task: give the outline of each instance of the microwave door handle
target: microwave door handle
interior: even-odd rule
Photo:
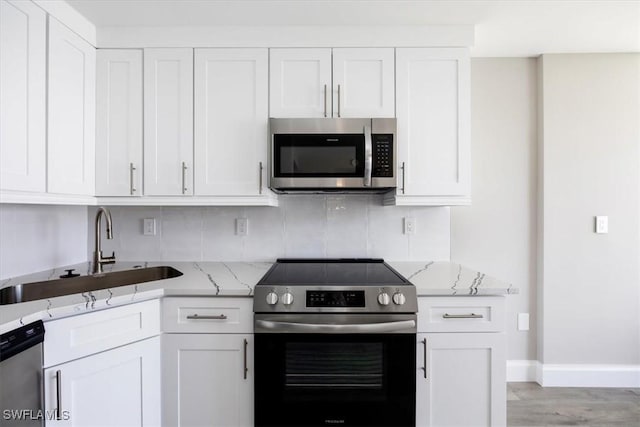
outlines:
[[[357,324],[319,324],[260,320],[256,320],[256,326],[264,330],[279,331],[307,333],[373,333],[396,332],[403,330],[413,330],[417,327],[415,320],[409,320],[379,323]]]
[[[363,187],[370,187],[372,184],[372,141],[371,130],[370,126],[364,126],[363,130],[364,134],[365,144],[365,157],[364,180]]]

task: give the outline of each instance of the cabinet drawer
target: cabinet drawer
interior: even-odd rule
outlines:
[[[477,296],[475,297],[421,297],[418,301],[418,332],[502,332],[505,328],[505,303],[503,297],[489,297]]]
[[[174,298],[164,298],[163,303],[163,331],[167,333],[253,333],[253,298],[203,297],[176,297]]]
[[[44,359],[44,367],[51,366],[154,336],[160,334],[160,304],[158,299],[94,312],[47,322],[45,326]]]

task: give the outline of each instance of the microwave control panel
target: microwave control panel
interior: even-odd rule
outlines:
[[[393,177],[393,134],[373,134],[372,137],[373,162],[372,167],[372,177]]]

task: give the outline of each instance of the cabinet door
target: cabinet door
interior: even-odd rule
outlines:
[[[270,49],[270,117],[282,118],[295,117],[331,117],[331,48],[287,49],[282,49]]]
[[[193,195],[193,50],[186,48],[164,49],[144,49],[144,195]]]
[[[95,191],[95,79],[96,49],[55,19],[49,16],[49,65],[48,90],[48,193],[93,195]]]
[[[128,49],[99,49],[97,55],[96,168],[96,196],[137,196],[141,194],[142,152],[142,98],[143,94],[142,83],[142,50]]]
[[[195,49],[195,194],[208,196],[225,195],[258,195],[263,194],[267,162],[268,120],[268,49]]]
[[[434,333],[432,334],[418,334],[418,366],[416,406],[417,410],[417,426],[506,426],[506,381],[505,336],[501,333]],[[426,360],[426,371],[422,369]]]
[[[46,15],[44,11],[31,2],[1,0],[0,5],[0,187],[6,190],[45,191],[46,167],[45,123],[46,115]]]
[[[253,335],[223,334],[164,334],[163,339],[163,425],[177,427],[196,426],[225,427],[229,426],[244,427],[253,426]]]
[[[414,196],[468,196],[470,192],[469,91],[469,58],[467,49],[398,48],[396,52],[397,79],[396,86],[399,171],[398,194]]]
[[[45,408],[47,416],[46,426],[156,426],[160,424],[161,409],[160,374],[160,337],[154,337],[149,339],[90,356],[44,370]],[[54,418],[60,408],[60,421]]]
[[[395,117],[395,60],[393,48],[335,48],[333,52],[333,117]]]

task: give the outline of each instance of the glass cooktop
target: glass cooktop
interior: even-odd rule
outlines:
[[[381,259],[278,259],[276,263],[264,276],[258,285],[310,286],[388,286],[411,285],[407,280],[393,269]]]

